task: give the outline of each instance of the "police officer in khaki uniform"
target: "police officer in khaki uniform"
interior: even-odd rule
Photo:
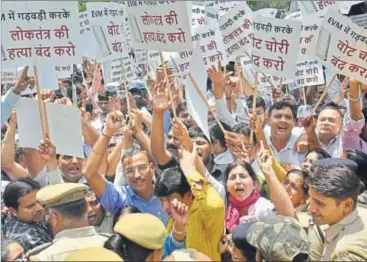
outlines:
[[[28,254],[30,261],[65,261],[68,256],[72,252],[89,247],[102,247],[108,238],[108,235],[98,234],[93,226],[89,226],[87,215],[88,204],[85,199],[85,194],[89,188],[85,185],[72,183],[65,183],[45,187],[39,191],[36,196],[37,200],[45,207],[46,211],[47,222],[51,229],[54,237],[52,242],[38,247],[32,250]]]
[[[367,210],[362,208],[357,208],[357,199],[363,185],[355,172],[345,165],[335,164],[330,164],[325,166],[317,168],[310,182],[310,191],[309,189],[310,201],[309,210],[315,225],[329,225],[325,230],[325,237],[323,254],[320,260],[325,261],[367,261]]]

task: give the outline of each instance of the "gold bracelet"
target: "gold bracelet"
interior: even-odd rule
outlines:
[[[175,228],[175,222],[173,225],[173,229],[172,227],[174,233],[178,234],[179,235],[185,235],[186,231],[185,230],[180,232],[176,231]]]

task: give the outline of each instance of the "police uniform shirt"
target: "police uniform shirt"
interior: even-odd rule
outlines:
[[[68,256],[75,251],[90,247],[103,247],[104,243],[108,239],[108,235],[102,235],[97,233],[94,227],[89,226],[80,228],[63,230],[57,234],[52,242],[38,247],[32,250],[28,254],[31,261],[65,261]]]

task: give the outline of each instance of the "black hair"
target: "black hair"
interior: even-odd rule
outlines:
[[[21,178],[9,183],[6,187],[3,196],[4,204],[9,208],[13,208],[17,210],[19,206],[19,198],[20,198],[31,193],[32,192],[39,190],[41,187],[39,183],[35,181],[30,178]]]
[[[348,198],[352,198],[356,207],[357,199],[360,192],[361,182],[358,176],[349,168],[343,165],[337,164],[331,164],[323,167],[318,168],[315,172],[313,176],[310,180],[310,187],[317,191],[318,193],[327,197],[335,198],[337,202],[341,200],[345,200]]]
[[[213,144],[217,140],[219,141],[221,146],[225,148],[227,148],[226,143],[225,136],[219,125],[216,123],[211,127],[209,132],[210,138]]]
[[[367,107],[365,107],[362,109],[362,113],[363,115],[365,120],[365,124],[367,124]],[[367,98],[367,92],[366,94],[366,100]]]
[[[190,138],[201,138],[205,139],[210,145],[210,141],[209,140],[204,133],[199,127],[192,127],[188,130]]]
[[[138,154],[141,153],[145,154],[147,157],[149,162],[149,157],[146,151],[144,150],[140,150],[142,149],[136,146],[132,146],[134,147],[130,148],[124,152],[124,153],[121,159],[121,163],[123,163],[125,159],[129,157],[133,157],[133,156]]]
[[[357,175],[361,180],[364,184],[365,188],[367,188],[367,154],[361,151],[357,150],[347,150],[346,153],[346,158],[351,160],[357,163],[358,167],[357,171],[356,172]]]
[[[72,219],[79,219],[84,218],[86,214],[88,209],[88,205],[85,199],[83,199],[76,201],[56,206],[49,207],[49,209],[54,210],[61,214],[64,217]]]
[[[1,244],[1,261],[9,261],[9,246],[13,244],[17,244],[21,245],[17,241],[9,239],[2,239]]]
[[[239,160],[237,160],[228,165],[224,175],[224,185],[226,186],[230,171],[235,168],[239,166],[243,167],[248,173],[249,175],[256,184],[258,181],[256,174],[252,167],[249,163]]]
[[[172,167],[174,168],[169,168],[164,170],[161,174],[160,177],[155,186],[155,195],[159,197],[166,197],[174,193],[178,193],[179,195],[183,197],[186,193],[190,192],[190,187],[182,171],[179,167]]]
[[[137,88],[131,88],[129,89],[129,93],[130,93],[134,96],[142,96],[142,92],[141,89]]]
[[[246,136],[250,137],[251,133],[251,130],[248,124],[243,123],[239,123],[232,127],[232,132],[237,133],[241,133],[245,136]],[[255,146],[257,142],[255,134],[253,134],[253,142]]]
[[[336,103],[332,102],[329,102],[331,103],[328,103],[322,106],[320,110],[318,111],[316,119],[318,119],[319,116],[321,112],[327,109],[331,109],[337,111],[339,114],[342,121],[343,121],[343,114],[342,114],[340,106],[339,107]]]
[[[20,148],[17,144],[15,147],[15,155],[14,160],[16,163],[20,163],[20,160],[21,156],[24,156],[24,152],[21,146]]]
[[[114,252],[120,256],[124,261],[146,261],[147,258],[154,250],[149,249],[139,245],[120,234],[115,234],[111,236],[110,236],[106,242],[105,241],[104,248],[105,248]]]
[[[314,148],[305,155],[305,159],[309,154],[314,153],[316,153],[318,158],[318,160],[324,159],[327,158],[331,158],[331,155],[324,150],[325,149],[319,148]]]
[[[265,110],[265,100],[261,97],[258,96],[256,99],[256,108],[261,107]],[[253,108],[253,97],[252,95],[248,97],[247,96],[246,103],[248,108]]]
[[[308,195],[309,188],[308,183],[309,175],[307,171],[297,169],[293,169],[289,171],[288,171],[286,175],[287,178],[290,173],[295,174],[296,174],[302,177],[303,179],[303,185],[302,187],[305,195]]]
[[[271,117],[273,109],[274,110],[281,110],[285,108],[289,108],[291,110],[294,122],[297,119],[296,112],[293,106],[290,104],[284,101],[280,101],[273,104],[269,109],[269,117]]]
[[[178,104],[175,111],[176,111],[176,115],[179,116],[179,115],[182,111],[187,110],[187,104],[185,103],[181,103],[179,104]]]
[[[235,246],[242,254],[246,259],[246,261],[256,261],[256,248],[249,244],[247,240],[246,239],[236,240],[238,239],[234,239],[232,240]]]
[[[143,108],[143,107],[147,107],[147,103],[145,99],[140,95],[134,95],[133,97],[135,101],[136,105],[139,110]]]
[[[122,207],[117,210],[113,217],[113,227],[115,226],[121,216],[131,214],[137,213],[141,213],[141,211],[137,208],[134,206],[127,205]]]

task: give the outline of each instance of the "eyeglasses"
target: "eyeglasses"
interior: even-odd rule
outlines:
[[[124,169],[123,172],[125,176],[129,176],[134,175],[136,170],[141,174],[147,172],[149,170],[149,166],[147,165],[143,165],[139,166],[135,168]]]

